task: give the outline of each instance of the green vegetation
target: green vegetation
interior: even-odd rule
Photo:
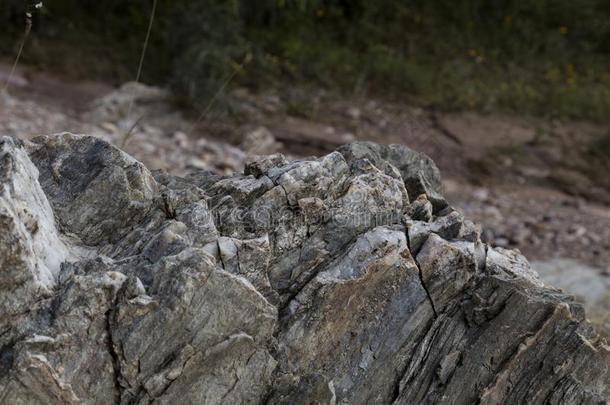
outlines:
[[[232,84],[260,88],[281,82],[311,84],[350,94],[367,94],[410,101],[443,109],[475,109],[485,111],[508,111],[554,117],[578,118],[608,121],[610,117],[610,2],[606,0],[403,0],[224,0],[159,0],[153,35],[143,74],[144,81],[171,84],[189,102],[205,105],[229,78]],[[47,0],[41,13],[35,16],[32,38],[24,54],[24,61],[88,77],[101,76],[122,82],[134,76],[152,2],[143,0]],[[10,27],[0,37],[0,53],[10,55],[22,29],[23,0],[8,0],[0,4],[0,22]]]

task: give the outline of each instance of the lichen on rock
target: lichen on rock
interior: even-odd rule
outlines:
[[[232,404],[239,403],[404,404],[427,403],[603,403],[610,395],[610,350],[588,323],[578,302],[541,282],[519,251],[494,248],[481,242],[478,227],[451,208],[442,195],[439,171],[429,158],[403,146],[354,143],[324,157],[290,162],[282,156],[258,157],[246,165],[245,173],[225,176],[198,170],[183,178],[148,170],[140,162],[98,138],[64,133],[23,142],[5,137],[0,142],[0,403],[46,404],[50,403],[133,404],[163,403]]]

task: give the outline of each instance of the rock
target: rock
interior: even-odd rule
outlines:
[[[349,163],[365,158],[375,165],[379,166],[380,170],[386,170],[389,165],[398,170],[410,195],[415,196],[425,194],[432,204],[436,213],[449,205],[441,194],[442,186],[439,170],[431,159],[422,153],[416,152],[403,145],[381,145],[370,142],[355,142],[338,149]]]
[[[245,165],[245,171],[244,171],[246,175],[253,175],[257,177],[257,178],[267,174],[272,168],[279,166],[284,166],[288,163],[284,155],[280,154],[275,154],[267,156],[257,156],[252,159],[247,161]]]
[[[359,108],[355,107],[349,107],[346,111],[345,113],[347,117],[352,119],[354,120],[358,120],[361,118],[362,114],[361,110]]]
[[[32,303],[43,298],[50,297],[56,284],[61,264],[70,257],[69,249],[56,227],[54,215],[48,200],[38,181],[39,173],[28,157],[21,142],[9,137],[1,137],[0,142],[0,309],[0,334],[6,331],[7,317],[27,311]]]
[[[262,400],[270,385],[272,372],[276,363],[267,348],[273,332],[278,312],[245,279],[234,276],[216,267],[215,260],[204,252],[187,248],[177,255],[164,257],[154,269],[154,281],[148,292],[152,298],[133,299],[128,296],[119,296],[117,305],[110,315],[113,350],[118,360],[120,384],[124,388],[120,393],[121,402],[149,403],[155,400],[174,402],[180,400],[189,403],[216,403],[222,398],[231,403],[256,402]],[[168,329],[158,326],[168,324]]]
[[[0,70],[0,83],[2,83],[4,87],[8,88],[13,87],[27,87],[30,83],[28,79],[22,75],[17,72],[10,72],[13,74],[8,74],[5,72]]]
[[[276,140],[272,133],[266,127],[259,127],[245,135],[240,147],[248,154],[253,155],[268,155],[277,152],[281,146]]]
[[[82,238],[85,243],[94,245],[106,242],[113,242],[125,234],[129,227],[138,223],[152,208],[157,186],[150,172],[140,163],[120,150],[97,138],[64,133],[60,135],[34,138],[29,155],[40,171],[39,182],[49,199],[60,224],[68,232],[73,233]]]
[[[476,229],[471,229],[475,226],[468,221],[464,220],[463,216],[457,211],[451,211],[446,215],[434,218],[434,220],[430,222],[407,220],[408,235],[410,239],[410,248],[413,253],[418,252],[421,247],[431,233],[439,235],[443,238],[448,240],[459,239],[457,238],[468,240],[472,243],[476,241],[480,232]]]
[[[277,294],[271,287],[268,274],[268,270],[270,257],[270,247],[268,235],[258,238],[245,240],[223,237],[218,238],[219,260],[224,270],[233,274],[237,274],[242,276],[252,283],[255,288],[269,300],[273,302],[277,301]]]
[[[410,218],[421,221],[428,222],[432,219],[432,214],[433,210],[432,205],[428,200],[425,194],[421,194],[421,195],[417,197],[415,201],[412,202],[407,213]]]
[[[118,123],[130,119],[135,120],[144,115],[150,115],[168,113],[171,109],[171,96],[169,92],[160,88],[149,86],[135,82],[129,82],[124,84],[119,88],[96,100],[91,110],[86,115],[86,120],[99,123],[106,122],[113,122]]]
[[[0,93],[0,105],[1,105],[5,108],[13,107],[16,103],[16,102],[13,97],[11,97],[9,93],[5,90],[1,90]]]
[[[487,202],[490,198],[490,194],[488,189],[482,188],[475,188],[477,189],[473,190],[472,195],[473,198],[482,202]]]
[[[97,138],[64,134],[36,139],[30,146],[6,137],[0,144],[0,290],[0,403],[97,403],[101,404],[196,403],[327,403],[602,403],[610,396],[610,351],[585,318],[582,306],[556,289],[545,287],[519,251],[489,247],[480,241],[480,229],[448,206],[440,193],[438,170],[428,158],[403,147],[355,144],[320,158],[289,162],[282,157],[257,158],[246,166],[246,173],[223,177],[201,169],[181,178],[156,170],[153,175],[136,160]]]

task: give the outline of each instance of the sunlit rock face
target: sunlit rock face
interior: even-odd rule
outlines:
[[[0,141],[0,404],[90,403],[296,404],[441,403],[603,403],[610,395],[610,352],[586,321],[581,306],[557,290],[545,286],[518,251],[491,248],[480,241],[478,227],[451,208],[443,198],[438,170],[430,159],[403,146],[354,143],[321,158],[290,162],[278,154],[247,163],[244,173],[225,177],[198,170],[183,178],[149,170],[125,153],[95,137],[64,134],[38,138],[26,144],[7,136]]]

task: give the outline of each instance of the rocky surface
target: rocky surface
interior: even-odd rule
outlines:
[[[464,215],[483,225],[482,238],[492,244],[508,248],[518,248],[530,259],[542,261],[567,258],[574,259],[597,269],[600,276],[610,276],[610,209],[606,206],[596,204],[586,199],[571,197],[555,190],[532,186],[486,188],[470,186],[449,181],[444,181],[446,193],[459,208]]]
[[[248,161],[242,174],[224,176],[198,169],[181,178],[162,171],[151,172],[134,158],[98,138],[64,133],[23,142],[5,136],[0,142],[0,289],[0,404],[92,403],[310,403],[333,404],[374,403],[551,403],[604,403],[610,395],[610,349],[587,322],[581,304],[543,283],[518,251],[490,247],[481,241],[479,228],[451,208],[441,195],[439,171],[430,159],[405,147],[355,143],[320,158],[291,161],[279,154]]]
[[[85,111],[76,111],[74,106],[62,106],[53,99],[50,106],[40,101],[29,100],[32,96],[17,97],[0,91],[0,134],[28,138],[41,134],[46,134],[66,131],[90,134],[125,149],[151,168],[168,170],[175,174],[185,174],[194,169],[211,170],[225,174],[243,170],[248,153],[225,142],[219,142],[202,137],[194,139],[186,134],[193,131],[193,123],[185,119],[173,103],[171,94],[161,89],[134,83],[126,84],[94,100],[85,102],[79,107]],[[260,152],[260,148],[275,145],[272,139],[266,138],[259,133],[248,134],[250,141],[244,145],[252,148],[253,152]]]

